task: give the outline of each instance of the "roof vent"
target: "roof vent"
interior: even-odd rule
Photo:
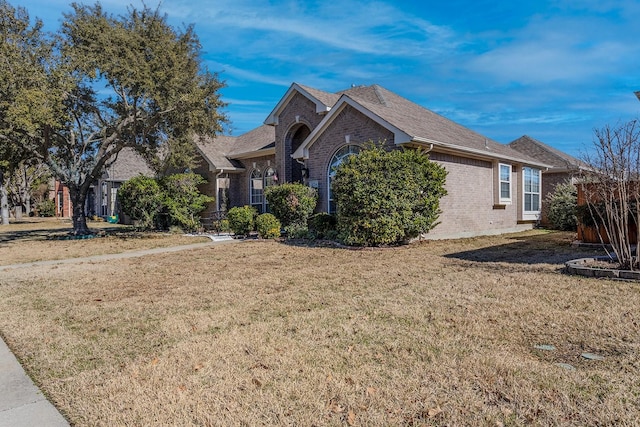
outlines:
[[[485,149],[489,150],[488,141],[485,137]]]

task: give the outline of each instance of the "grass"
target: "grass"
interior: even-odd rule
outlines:
[[[98,237],[84,240],[67,240],[72,229],[72,222],[68,219],[46,218],[32,218],[28,220],[15,222],[7,226],[0,226],[0,265],[6,265],[42,261],[81,257],[89,255],[100,255],[178,245],[183,245],[207,241],[204,237],[190,237],[179,234],[147,233],[134,232],[131,227],[103,222],[89,222],[89,228],[96,231]]]
[[[640,417],[640,289],[636,283],[566,276],[560,273],[562,262],[592,253],[570,247],[571,234],[536,231],[521,234],[449,241],[436,241],[389,249],[355,250],[255,241],[108,263],[70,265],[14,270],[0,276],[0,332],[37,383],[75,426],[147,425],[370,425],[635,425]],[[603,355],[602,362],[581,358],[583,351]],[[534,349],[538,344],[555,345],[555,352]],[[576,370],[561,368],[557,363],[571,364]]]

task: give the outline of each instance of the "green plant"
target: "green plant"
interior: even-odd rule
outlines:
[[[129,180],[122,184],[118,191],[118,197],[120,201],[123,212],[131,217],[135,221],[138,228],[145,229],[152,229],[156,224],[157,216],[163,204],[163,198],[162,191],[156,179],[140,175]]]
[[[265,193],[271,212],[281,221],[282,225],[286,227],[293,224],[306,227],[308,218],[313,212],[316,206],[318,197],[316,190],[312,188],[299,183],[286,183],[281,185],[268,187]]]
[[[281,224],[279,220],[272,214],[268,213],[265,213],[258,216],[255,221],[258,234],[261,238],[267,239],[271,239],[276,238],[280,236]]]
[[[252,207],[246,205],[242,207],[234,207],[229,210],[227,214],[227,218],[229,222],[229,226],[234,234],[246,236],[254,229],[254,219],[257,213],[255,209]]]
[[[337,228],[340,238],[347,244],[352,245],[373,246],[402,243],[427,232],[435,226],[440,213],[439,204],[440,198],[446,194],[444,187],[447,171],[441,166],[430,161],[427,153],[412,149],[387,151],[381,143],[377,145],[370,143],[364,150],[347,158],[337,167],[332,186],[333,193],[337,208]]]
[[[51,217],[55,216],[55,212],[56,206],[54,200],[48,199],[38,202],[37,207],[38,215],[42,217]]]
[[[315,214],[309,218],[309,229],[316,239],[334,239],[337,235],[336,225],[337,225],[336,217],[331,214],[322,212]]]
[[[284,228],[288,239],[307,239],[312,237],[308,228],[306,225],[296,224],[290,224]]]
[[[212,202],[214,198],[201,193],[198,186],[207,182],[202,176],[194,173],[184,173],[171,175],[162,179],[161,184],[164,191],[163,203],[166,210],[169,215],[171,224],[176,225],[188,231],[193,231],[198,229],[201,225],[200,218],[198,214],[205,209],[208,203]]]
[[[576,186],[568,182],[557,185],[552,193],[548,194],[545,200],[545,206],[547,217],[553,228],[568,231],[575,231],[577,226],[577,191]]]

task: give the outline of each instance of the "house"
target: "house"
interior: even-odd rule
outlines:
[[[563,183],[568,182],[576,184],[581,171],[588,168],[586,164],[580,160],[526,135],[525,135],[507,144],[512,148],[526,155],[549,165],[550,167],[543,171],[542,190],[541,196],[543,201],[550,194],[554,192],[557,185]],[[541,222],[544,225],[549,225],[544,211],[542,211]]]
[[[520,231],[532,227],[539,221],[541,213],[543,170],[552,167],[547,162],[490,139],[377,85],[353,87],[337,93],[331,93],[294,83],[288,89],[260,127],[238,137],[224,136],[198,143],[203,165],[196,172],[203,174],[211,186],[206,192],[218,195],[216,204],[210,211],[247,204],[254,206],[260,213],[269,210],[263,189],[281,182],[302,182],[317,189],[319,194],[318,211],[335,212],[330,185],[334,169],[345,157],[358,152],[366,141],[385,141],[392,146],[427,150],[432,160],[442,165],[448,172],[446,187],[448,194],[441,201],[440,224],[428,233],[430,238],[452,238]]]
[[[126,181],[141,174],[148,176],[154,176],[153,172],[143,158],[131,148],[123,148],[114,161],[105,170],[102,176],[90,187],[85,204],[85,213],[89,219],[95,216],[105,218],[121,214],[117,194],[118,188]],[[74,215],[68,188],[57,180],[52,180],[49,185],[50,197],[56,203],[56,216],[70,218]]]

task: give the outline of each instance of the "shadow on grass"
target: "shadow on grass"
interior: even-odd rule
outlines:
[[[0,228],[0,244],[18,241],[31,241],[54,240],[62,239],[72,234],[73,228],[70,222],[67,227],[55,227],[57,228],[46,227],[22,230],[10,230],[6,231]],[[116,226],[112,227],[103,227],[97,228],[89,226],[90,229],[97,234],[109,234],[130,231],[129,228],[120,227]],[[35,224],[39,222],[21,221],[20,224]]]
[[[570,260],[580,258],[605,254],[603,249],[596,247],[584,247],[572,246],[570,241],[566,239],[566,234],[556,234],[552,232],[538,235],[521,235],[505,238],[510,243],[506,243],[453,253],[448,253],[443,257],[476,262],[496,262],[520,264],[557,264],[561,265]]]

